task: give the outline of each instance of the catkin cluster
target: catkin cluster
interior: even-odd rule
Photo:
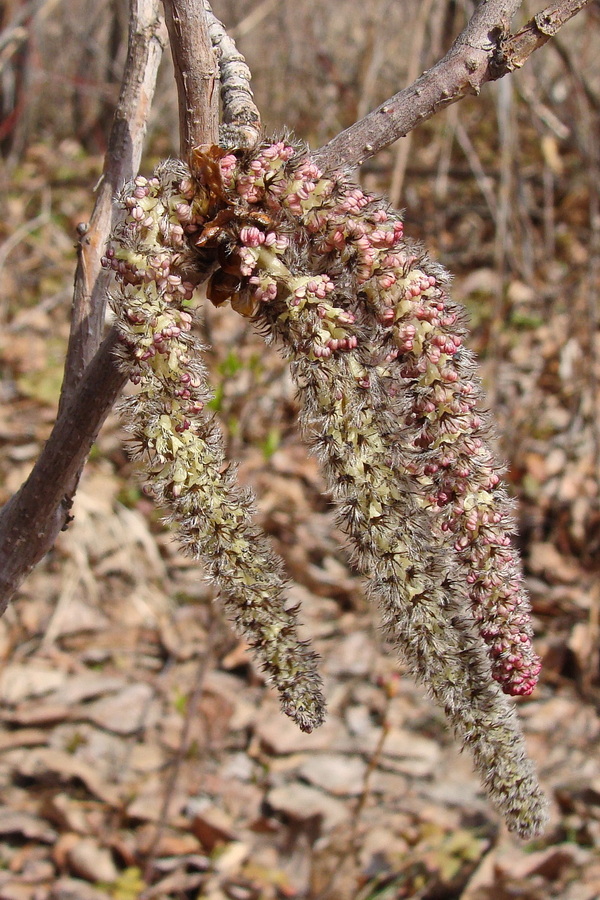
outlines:
[[[202,475],[216,441],[214,426],[195,407],[204,402],[206,391],[183,316],[192,286],[212,264],[207,296],[217,305],[227,300],[282,346],[290,361],[303,403],[302,429],[318,454],[362,573],[406,662],[445,711],[457,736],[469,747],[491,797],[505,815],[510,827],[526,837],[539,832],[545,820],[545,805],[512,708],[502,693],[530,694],[540,667],[532,646],[528,604],[518,559],[509,539],[513,526],[509,503],[489,447],[472,355],[464,346],[463,311],[448,297],[446,273],[403,236],[402,221],[386,204],[338,175],[324,176],[305,149],[286,139],[265,143],[252,152],[226,152],[214,147],[195,150],[189,174],[169,163],[149,182],[140,182],[122,199],[130,214],[110,261],[123,287],[117,302],[126,364],[143,391],[128,404],[135,435],[146,454],[157,455],[156,428],[168,414],[169,466],[152,464],[152,482],[161,501],[169,504],[185,544],[207,561],[239,625],[251,634],[289,708],[298,708],[316,724],[323,713],[317,684],[311,695],[312,655],[294,640],[283,641],[276,664],[260,643],[288,633],[279,587],[260,583],[260,600],[248,601],[240,586],[258,570],[279,573],[278,566],[258,542],[237,552],[233,526],[221,527],[212,492],[234,496],[248,530],[248,503],[241,503],[232,482]],[[166,329],[178,328],[183,355],[171,363],[162,317],[177,292],[180,311]],[[181,388],[181,373],[201,385],[182,402],[170,382]],[[155,203],[161,204],[163,225],[156,225]],[[278,623],[273,634],[266,622],[272,614]],[[165,248],[158,264],[156,240]],[[185,449],[172,445],[172,432]]]

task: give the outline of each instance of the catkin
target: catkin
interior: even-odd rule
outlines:
[[[297,635],[296,609],[286,607],[284,568],[253,521],[252,495],[236,486],[235,467],[226,465],[221,432],[206,408],[210,394],[200,356],[202,349],[192,331],[191,308],[197,281],[182,227],[188,202],[180,187],[187,172],[171,162],[160,168],[152,179],[139,178],[122,192],[121,203],[127,211],[126,221],[115,235],[105,263],[115,270],[118,288],[112,300],[121,336],[120,363],[140,390],[120,407],[132,437],[132,455],[145,459],[147,481],[158,502],[169,510],[169,518],[186,553],[203,560],[208,575],[216,583],[235,626],[246,637],[269,678],[279,692],[283,711],[294,719],[302,730],[310,731],[322,722],[325,708],[315,655]]]

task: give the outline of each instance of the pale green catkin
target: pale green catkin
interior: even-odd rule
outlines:
[[[280,694],[283,711],[294,719],[302,730],[308,731],[322,723],[325,708],[314,654],[297,635],[296,611],[287,607],[284,599],[285,579],[280,562],[257,527],[252,523],[253,505],[251,494],[237,487],[234,467],[226,465],[221,432],[204,406],[211,397],[199,356],[201,348],[191,330],[194,278],[175,208],[183,199],[174,182],[174,174],[184,175],[171,165],[162,168],[152,180],[139,178],[125,189],[120,200],[128,211],[127,221],[117,233],[105,263],[115,270],[120,289],[112,300],[122,338],[121,362],[133,381],[141,388],[121,406],[132,436],[134,455],[148,459],[146,474],[155,498],[170,511],[169,517],[186,552],[203,560],[208,574],[218,586],[227,610],[239,631],[247,638],[262,666]]]

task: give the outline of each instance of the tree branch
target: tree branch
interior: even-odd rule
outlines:
[[[91,446],[126,380],[113,354],[118,340],[115,329],[111,330],[89,365],[85,366],[98,346],[103,322],[107,282],[92,276],[94,264],[98,272],[112,220],[111,204],[116,189],[136,174],[153,93],[159,55],[156,29],[150,24],[158,20],[157,0],[133,0],[130,24],[130,48],[122,93],[110,138],[100,195],[92,218],[93,226],[83,239],[79,265],[81,300],[75,299],[75,320],[67,365],[69,373],[58,416],[51,435],[29,477],[19,491],[0,511],[0,615],[25,577],[53,545],[61,529],[66,526],[79,476]],[[196,109],[186,112],[185,139],[195,144],[218,141],[215,81],[205,78],[205,71],[194,63],[187,71],[178,74],[202,109],[210,110],[210,119],[204,120]],[[207,40],[206,22],[197,16],[193,0],[171,0],[170,5],[183,31],[202,30]],[[185,54],[173,53],[176,71]],[[212,61],[212,50],[205,40],[202,44]],[[177,45],[176,33],[171,44]]]
[[[257,144],[260,137],[261,121],[260,114],[255,104],[251,85],[251,73],[242,54],[238,50],[233,40],[228,34],[223,24],[214,16],[208,0],[203,0],[211,41],[218,59],[221,86],[222,118],[223,126],[220,133],[220,143],[232,148],[242,148],[251,149]]]
[[[550,38],[564,23],[588,4],[591,0],[559,0],[538,14],[518,34],[510,35],[510,22],[522,4],[520,0],[482,0],[466,27],[457,38],[444,58],[431,69],[425,72],[412,84],[395,95],[359,121],[342,132],[314,154],[315,162],[325,171],[354,167],[408,133],[418,124],[430,118],[439,111],[470,94],[478,94],[485,83],[498,79],[524,63],[528,56]]]
[[[0,612],[31,569],[51,547],[66,522],[79,472],[95,438],[125,379],[119,371],[112,352],[117,340],[112,330],[81,378],[82,374],[100,339],[106,283],[102,274],[98,278],[99,262],[111,218],[108,202],[116,188],[135,174],[154,81],[149,72],[156,63],[157,33],[151,28],[152,17],[142,16],[157,0],[132,0],[138,26],[132,30],[130,40],[141,44],[130,48],[130,60],[146,59],[143,80],[125,86],[110,141],[101,189],[102,213],[94,211],[90,228],[81,243],[76,292],[73,334],[69,348],[66,380],[58,419],[50,438],[27,482],[0,513]],[[464,31],[459,36],[446,56],[411,85],[314,153],[321,169],[351,168],[400,137],[445,106],[481,89],[482,85],[503,76],[520,65],[571,17],[585,7],[591,0],[561,0],[538,14],[518,33],[510,35],[510,22],[521,5],[520,0],[482,0]],[[217,143],[217,96],[213,55],[207,35],[206,7],[195,0],[165,0],[180,101],[182,153],[185,157],[191,148],[203,143]],[[144,36],[154,47],[144,58]],[[250,90],[244,73],[245,89]]]
[[[164,7],[171,45],[179,101],[180,151],[183,159],[187,159],[192,149],[203,143],[217,143],[219,110],[218,97],[218,79],[216,62],[208,30],[206,11],[196,0],[164,0]]]
[[[495,77],[499,78],[521,67],[531,54],[550,40],[562,26],[588,4],[590,0],[559,0],[533,17],[519,32],[500,42],[500,46],[493,65],[499,74]]]
[[[158,0],[132,0],[130,7],[128,52],[120,95],[116,109],[95,204],[87,229],[80,239],[78,246],[78,260],[75,278],[71,328],[58,415],[72,397],[85,369],[98,349],[103,335],[107,291],[110,273],[100,265],[113,224],[114,197],[119,188],[137,173],[141,157],[147,122],[154,91],[158,67],[166,41],[164,23],[160,17]]]

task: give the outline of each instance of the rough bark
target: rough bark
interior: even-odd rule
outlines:
[[[75,278],[71,328],[59,409],[59,414],[71,398],[86,368],[100,345],[103,334],[109,273],[101,267],[101,258],[105,251],[106,243],[113,226],[114,198],[118,189],[138,171],[155,84],[158,67],[166,41],[164,23],[160,17],[158,0],[132,0],[130,8],[128,53],[120,96],[115,112],[102,174],[97,190],[94,208],[88,225],[78,244],[78,260]]]
[[[261,122],[260,114],[255,104],[251,85],[251,73],[244,58],[227,32],[223,24],[213,14],[208,0],[204,0],[209,32],[219,64],[222,110],[222,126],[220,134],[220,143],[232,148],[238,147],[253,148],[260,138]]]
[[[164,4],[166,19],[175,71],[179,106],[180,140],[180,151],[183,158],[187,159],[192,149],[202,143],[216,143],[218,132],[218,79],[216,61],[212,48],[204,8],[194,0],[165,0]]]

